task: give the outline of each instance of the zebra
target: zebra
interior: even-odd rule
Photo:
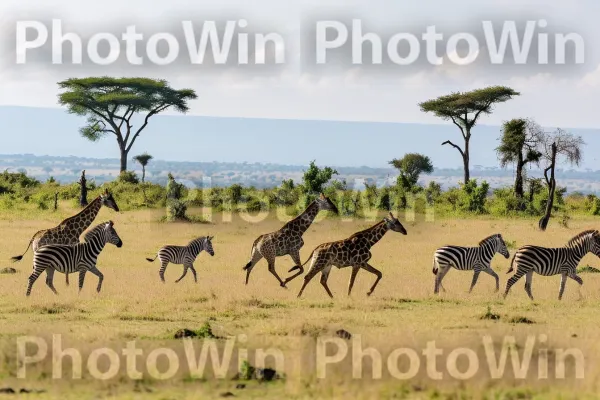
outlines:
[[[469,291],[470,294],[477,282],[480,273],[484,272],[494,277],[496,285],[495,293],[499,290],[499,278],[495,271],[491,268],[491,261],[496,253],[503,255],[507,260],[509,257],[509,252],[505,242],[501,234],[494,234],[480,241],[477,247],[446,246],[439,248],[434,252],[433,261],[433,274],[436,275],[435,282],[434,293],[437,294],[440,288],[445,291],[441,282],[452,266],[458,270],[465,271],[470,270],[474,271],[473,277]]]
[[[56,294],[58,294],[53,284],[53,276],[55,271],[63,273],[73,273],[79,271],[79,291],[81,292],[83,286],[85,275],[88,270],[99,278],[97,292],[100,292],[103,280],[103,275],[96,267],[97,260],[99,255],[108,242],[119,248],[124,244],[115,230],[113,221],[108,221],[100,224],[91,229],[84,237],[84,242],[73,245],[69,245],[49,244],[39,248],[34,252],[33,261],[33,271],[30,277],[26,295],[30,296],[33,284],[45,270],[47,275],[46,280],[46,285]]]
[[[565,247],[551,248],[529,245],[519,248],[513,257],[510,268],[507,273],[512,272],[516,268],[515,274],[508,281],[504,295],[505,299],[511,287],[524,275],[526,276],[525,290],[532,301],[533,299],[531,285],[534,272],[543,276],[550,276],[561,274],[561,279],[558,300],[562,299],[566,283],[567,277],[571,278],[579,284],[579,296],[582,297],[580,291],[584,281],[576,274],[576,269],[581,259],[590,252],[600,258],[600,234],[598,230],[586,230],[571,238]]]
[[[214,250],[211,242],[214,236],[203,236],[192,240],[185,246],[166,245],[160,249],[154,259],[150,258],[146,258],[146,261],[153,262],[159,257],[161,264],[161,268],[159,272],[160,279],[163,283],[165,282],[164,275],[166,268],[169,263],[184,265],[184,271],[180,278],[174,282],[178,283],[186,276],[188,269],[191,269],[195,281],[197,284],[197,275],[193,263],[200,253],[201,251],[205,250],[212,256],[214,256]]]

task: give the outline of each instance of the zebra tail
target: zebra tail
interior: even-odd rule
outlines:
[[[506,273],[508,274],[512,272],[513,272],[514,268],[513,267],[514,261],[517,254],[517,252],[515,252],[515,255],[514,253],[512,260],[511,258],[510,268]]]
[[[435,254],[433,260],[433,264],[432,273],[435,275],[437,275],[438,271],[438,265],[436,261]]]
[[[154,262],[158,256],[158,254],[157,254],[154,259],[150,258],[146,258],[146,260],[150,262]]]
[[[15,262],[22,260],[24,256],[27,252],[31,246],[37,235],[42,232],[46,231],[46,229],[42,230],[41,230],[35,233],[30,240],[26,249],[22,255],[11,257],[11,259],[14,263]]]
[[[312,258],[315,251],[314,249],[313,251],[306,261],[300,266],[295,266],[291,268],[288,272],[288,273],[293,271],[299,269],[303,268]]]

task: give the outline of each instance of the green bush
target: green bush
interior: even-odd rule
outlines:
[[[132,171],[122,171],[119,175],[117,179],[118,181],[124,183],[137,184],[141,183],[136,173]]]

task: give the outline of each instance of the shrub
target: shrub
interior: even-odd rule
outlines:
[[[134,171],[122,171],[117,178],[118,182],[134,184],[139,184],[139,179],[137,175]]]

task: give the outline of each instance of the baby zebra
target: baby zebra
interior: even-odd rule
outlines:
[[[169,263],[184,265],[184,270],[182,275],[176,282],[180,281],[186,276],[188,269],[191,269],[195,282],[197,282],[197,275],[193,263],[201,251],[205,250],[212,256],[214,256],[214,252],[211,241],[215,236],[203,236],[190,241],[187,246],[182,246],[168,245],[161,248],[154,259],[146,258],[147,261],[152,262],[159,258],[161,263],[161,268],[159,272],[160,279],[163,283],[165,282],[164,275],[166,268]]]
[[[34,252],[33,263],[33,272],[29,278],[29,282],[26,295],[29,296],[32,290],[32,286],[42,272],[46,271],[47,275],[46,282],[47,286],[56,294],[58,294],[53,284],[53,275],[55,270],[62,273],[73,273],[79,271],[79,291],[81,291],[83,286],[85,274],[88,270],[99,278],[97,292],[100,292],[103,280],[103,275],[96,267],[97,260],[99,255],[107,243],[111,243],[120,249],[123,243],[114,228],[114,224],[111,220],[100,224],[89,231],[84,237],[84,242],[73,245],[66,245],[50,244],[40,248]]]
[[[576,274],[576,269],[580,261],[588,252],[600,257],[600,234],[598,230],[586,230],[573,237],[567,244],[566,247],[554,248],[550,248],[528,245],[521,247],[515,254],[511,262],[511,266],[507,273],[511,272],[516,268],[516,272],[508,281],[504,295],[505,299],[511,287],[524,275],[526,276],[525,290],[532,301],[533,299],[531,288],[532,277],[534,272],[543,276],[549,276],[561,274],[561,280],[558,299],[561,300],[564,292],[567,277],[575,280],[579,285],[580,290],[583,283],[582,279]]]
[[[493,270],[490,265],[492,259],[496,253],[503,255],[507,260],[509,257],[509,253],[501,234],[494,234],[480,241],[478,247],[443,246],[435,251],[433,259],[433,274],[436,275],[435,282],[434,293],[438,293],[440,288],[445,291],[442,285],[442,281],[444,277],[452,267],[462,271],[473,270],[474,272],[472,282],[469,291],[470,294],[476,284],[480,273],[484,272],[495,278],[496,284],[496,293],[499,289],[499,277]]]

